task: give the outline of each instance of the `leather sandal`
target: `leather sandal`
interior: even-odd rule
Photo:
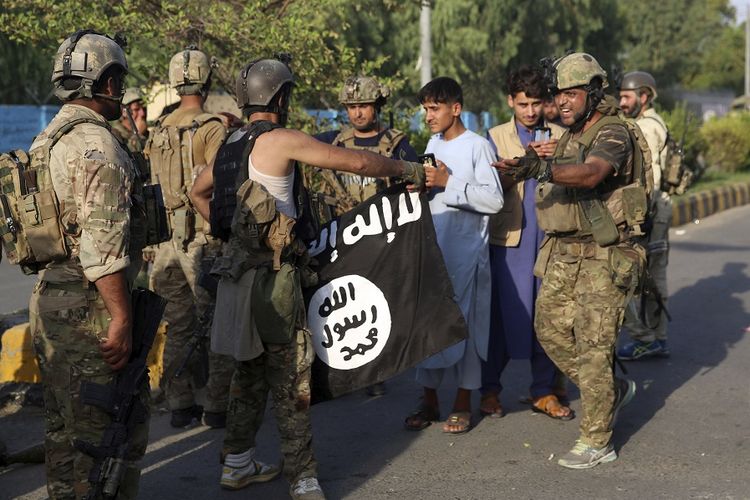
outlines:
[[[553,394],[549,394],[535,399],[531,403],[532,411],[544,414],[551,418],[564,421],[572,420],[575,416],[574,411],[568,407],[561,404],[557,396]],[[559,414],[560,410],[564,408],[568,408],[569,412],[568,414]]]
[[[505,414],[504,409],[500,403],[498,394],[494,392],[489,392],[482,395],[480,399],[480,405],[479,410],[481,415],[492,418],[502,418]]]
[[[413,431],[420,431],[430,426],[435,421],[440,419],[439,411],[435,408],[427,405],[425,403],[421,403],[419,407],[412,412],[404,421],[405,429]]]

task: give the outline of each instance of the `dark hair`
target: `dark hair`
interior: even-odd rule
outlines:
[[[417,98],[421,104],[430,101],[450,104],[457,103],[463,105],[463,93],[460,85],[454,79],[447,77],[437,77],[428,83],[418,91]]]
[[[529,66],[523,66],[518,69],[510,72],[506,82],[506,91],[509,96],[513,97],[517,94],[523,92],[527,97],[532,98],[546,99],[549,95],[549,92],[543,74],[539,69]]]

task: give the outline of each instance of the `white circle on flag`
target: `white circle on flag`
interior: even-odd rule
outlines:
[[[358,368],[373,361],[380,355],[389,339],[392,324],[388,302],[380,289],[368,279],[358,275],[347,275],[333,280],[316,291],[309,302],[308,309],[308,323],[311,330],[314,349],[319,358],[330,367],[339,370],[349,370]]]

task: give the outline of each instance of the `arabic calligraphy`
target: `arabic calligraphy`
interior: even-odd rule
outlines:
[[[332,367],[338,369],[352,369],[371,362],[379,356],[387,342],[391,329],[390,308],[381,290],[366,278],[355,274],[335,279],[317,290],[311,299],[308,308],[309,324],[313,334],[313,345],[319,358]]]
[[[395,211],[397,215],[394,220],[394,209],[389,198],[381,197],[379,205],[376,201],[369,206],[366,216],[362,214],[357,214],[352,222],[344,227],[341,232],[341,242],[345,245],[350,246],[355,244],[363,238],[369,236],[385,235],[388,243],[392,242],[395,238],[394,226],[400,227],[406,224],[418,221],[422,215],[422,208],[418,193],[400,193],[397,199]],[[323,228],[317,239],[308,245],[309,255],[316,256],[323,252],[328,248],[335,249],[337,244],[339,228],[338,220],[333,220],[331,224]]]

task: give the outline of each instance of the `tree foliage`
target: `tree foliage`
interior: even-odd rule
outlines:
[[[21,74],[3,75],[4,82],[16,83],[0,87],[0,102],[16,102],[32,93],[43,95],[49,62],[63,37],[80,28],[93,28],[109,33],[122,32],[130,39],[129,59],[135,84],[166,77],[168,58],[191,43],[219,58],[219,83],[232,93],[236,71],[252,59],[283,51],[292,52],[298,81],[295,102],[316,107],[337,105],[336,94],[345,77],[355,73],[374,72],[397,92],[391,102],[414,105],[413,97],[419,87],[419,11],[422,0],[226,0],[215,2],[191,0],[80,0],[74,4],[51,0],[3,0],[0,11],[0,59],[4,67],[20,68]],[[432,0],[433,75],[451,75],[464,86],[466,109],[501,111],[504,82],[510,69],[571,50],[584,50],[594,55],[608,72],[615,63],[625,70],[641,69],[653,73],[662,89],[676,84],[695,89],[726,87],[742,90],[743,31],[733,25],[734,11],[727,0],[519,0]],[[30,89],[21,90],[18,81]]]
[[[193,44],[219,60],[218,75],[220,83],[231,93],[234,89],[234,83],[238,70],[252,60],[287,51],[295,56],[293,65],[298,82],[298,96],[305,101],[339,83],[342,74],[350,72],[355,63],[355,51],[342,43],[340,33],[346,29],[346,23],[335,8],[339,0],[318,0],[314,2],[288,0],[258,1],[225,0],[219,3],[194,0],[81,0],[75,3],[40,0],[5,0],[0,10],[0,28],[12,41],[32,43],[51,58],[59,44],[69,34],[81,28],[91,28],[110,34],[117,32],[125,34],[129,40],[129,64],[137,82],[141,84],[153,79],[166,79],[168,61],[175,52]],[[339,26],[337,31],[326,26]]]

